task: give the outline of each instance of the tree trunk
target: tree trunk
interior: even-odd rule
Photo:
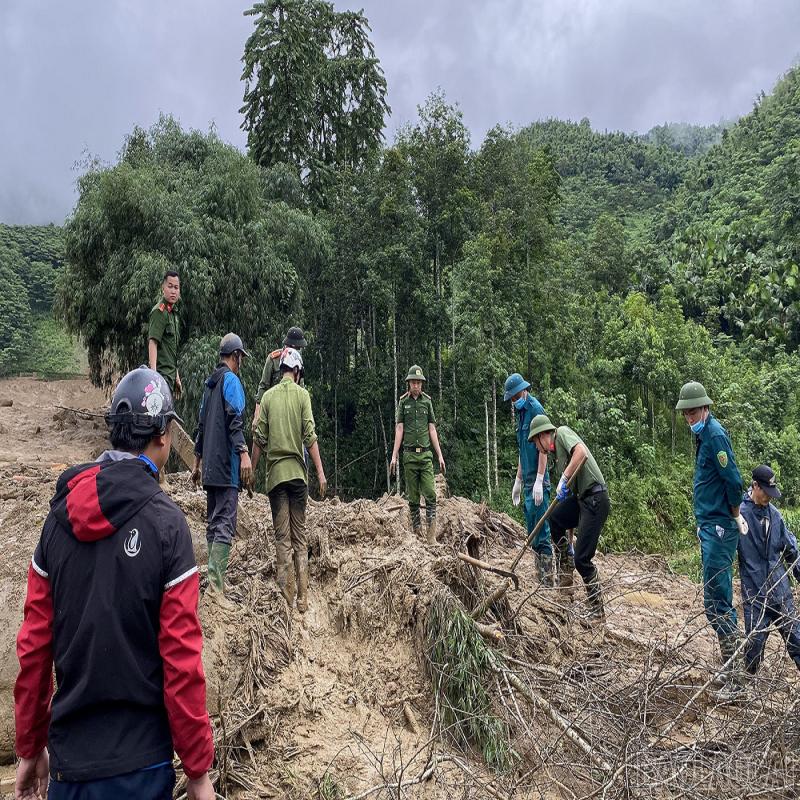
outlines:
[[[334,386],[334,435],[335,439],[334,454],[334,496],[338,496],[339,492],[339,486],[338,482],[339,478],[338,471],[338,372]]]
[[[484,404],[485,408],[485,444],[486,466],[486,472],[488,496],[488,499],[491,504],[492,498],[491,469],[490,452],[489,412],[488,400],[485,398]]]
[[[455,276],[451,271],[451,351],[450,355],[452,368],[453,415],[453,426],[455,426],[457,418],[457,389],[456,360],[454,356],[455,350],[456,327],[455,316]]]
[[[441,270],[439,237],[437,232],[436,238],[435,259],[435,267],[434,271],[435,279],[437,303],[437,314],[441,309],[442,290],[441,289]],[[438,402],[440,409],[442,406],[443,391],[442,382],[442,366],[441,343],[441,329],[437,325],[436,342],[436,351],[438,382]]]
[[[492,448],[494,475],[494,484],[495,490],[499,490],[498,463],[497,430],[497,387],[496,380],[493,378],[492,385]]]

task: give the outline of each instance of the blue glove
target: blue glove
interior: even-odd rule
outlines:
[[[566,476],[562,474],[557,487],[556,496],[559,501],[563,501],[569,497],[571,493],[570,489],[567,485],[567,480]]]

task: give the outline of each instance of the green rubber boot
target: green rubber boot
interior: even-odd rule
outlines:
[[[230,553],[231,546],[227,544],[223,544],[215,541],[211,546],[209,554],[208,568],[209,588],[223,596],[224,596],[224,590],[225,574],[227,569]]]

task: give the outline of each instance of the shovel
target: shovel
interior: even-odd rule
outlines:
[[[560,501],[555,496],[545,512],[527,537],[514,560],[508,569],[504,569],[474,558],[465,553],[458,553],[458,558],[477,567],[511,579],[514,583],[515,589],[519,589],[519,579],[514,571],[531,543],[536,537]],[[571,488],[576,476],[586,461],[585,457],[579,464],[567,482],[567,488]]]

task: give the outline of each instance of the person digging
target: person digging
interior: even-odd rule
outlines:
[[[289,608],[295,604],[295,591],[298,612],[305,613],[308,607],[308,551],[305,516],[308,493],[308,479],[304,447],[313,462],[317,473],[320,495],[324,497],[328,488],[320,454],[309,392],[299,384],[303,374],[303,359],[297,350],[286,347],[280,357],[281,382],[264,393],[254,436],[252,464],[255,471],[263,449],[266,454],[266,489],[271,508],[276,544],[276,580]]]
[[[195,461],[191,478],[196,487],[201,481],[207,495],[207,528],[209,589],[223,606],[230,607],[230,603],[224,600],[224,584],[231,547],[237,524],[239,491],[251,487],[253,473],[244,432],[245,393],[239,376],[243,358],[249,356],[239,336],[230,332],[221,339],[219,351],[220,362],[205,383],[195,438]]]
[[[427,543],[432,546],[437,542],[436,496],[431,448],[435,451],[441,473],[445,475],[446,467],[439,442],[432,400],[422,389],[426,379],[420,366],[412,364],[406,378],[407,389],[398,402],[394,443],[390,466],[391,473],[395,475],[401,444],[403,449],[403,468],[413,533],[421,536],[420,495],[424,496],[427,526]]]
[[[604,622],[605,616],[601,584],[598,571],[592,560],[604,525],[610,512],[610,503],[607,487],[601,471],[589,449],[579,436],[567,426],[555,427],[546,415],[542,414],[533,418],[529,431],[529,440],[534,442],[539,451],[546,454],[555,452],[556,468],[561,474],[556,493],[559,502],[549,519],[552,539],[560,554],[559,585],[571,596],[573,580],[573,568],[577,569],[586,587],[590,620]],[[577,528],[574,556],[570,557],[567,529]],[[574,485],[572,490],[566,485],[574,475]]]

